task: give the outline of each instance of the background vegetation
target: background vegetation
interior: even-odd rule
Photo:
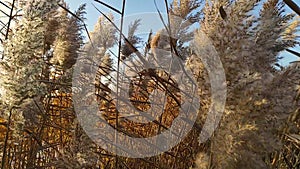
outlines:
[[[171,4],[162,1],[158,3],[166,3],[168,20],[164,20],[166,27],[157,32],[150,33],[146,40],[135,33],[141,24],[139,19],[130,25],[128,35],[124,35],[122,29],[113,25],[114,15],[99,12],[99,19],[92,32],[88,33],[87,42],[84,41],[85,23],[85,4],[81,5],[74,13],[69,10],[67,4],[61,0],[31,0],[18,2],[15,7],[22,10],[22,16],[18,16],[16,25],[12,29],[3,43],[4,51],[1,63],[0,137],[1,169],[15,168],[67,168],[71,169],[94,168],[213,168],[300,168],[300,69],[299,62],[295,62],[286,67],[278,65],[280,53],[286,50],[296,55],[300,54],[292,49],[299,44],[299,9],[292,1],[272,0],[213,0],[209,1],[195,0],[174,0]],[[198,84],[198,91],[201,105],[196,123],[188,135],[182,142],[170,150],[157,156],[146,158],[132,158],[120,157],[105,151],[91,140],[85,133],[76,119],[72,98],[72,75],[75,63],[81,55],[98,58],[102,61],[97,64],[99,68],[95,84],[96,89],[95,93],[99,102],[99,110],[107,122],[117,130],[136,137],[148,137],[168,129],[179,112],[181,98],[175,83],[168,76],[167,72],[147,70],[132,78],[130,90],[130,101],[138,110],[147,110],[149,106],[149,95],[155,88],[166,93],[165,102],[167,106],[163,114],[151,123],[144,125],[136,124],[127,120],[116,109],[116,103],[111,95],[113,91],[111,86],[119,84],[112,74],[120,72],[120,63],[124,63],[126,68],[134,70],[136,61],[151,57],[161,60],[165,57],[158,49],[169,50],[173,57],[178,57],[184,61],[186,67],[190,68]],[[197,45],[208,46],[201,36],[201,32],[206,33],[220,56],[226,74],[227,96],[225,110],[218,128],[207,142],[199,144],[198,138],[211,104],[211,91],[208,74],[203,62],[194,50]],[[287,4],[296,11],[291,14],[285,13],[283,7]],[[190,31],[192,23],[199,23],[200,27]],[[123,12],[108,6],[123,17],[125,16]],[[120,48],[119,52],[115,53],[110,49],[116,46]],[[129,114],[135,112],[129,112],[122,106],[123,111]],[[174,16],[182,18],[179,23]]]

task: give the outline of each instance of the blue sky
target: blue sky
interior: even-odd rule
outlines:
[[[155,19],[152,15],[148,15],[144,13],[157,12],[154,4],[154,0],[126,0],[126,11],[125,9],[126,16],[133,16],[131,17],[126,17],[125,24],[124,28],[126,29],[130,23],[135,19],[140,18],[145,21],[146,20],[148,24],[144,24],[142,20],[142,30],[140,34],[144,33],[149,32],[147,26],[150,22],[151,27],[158,25],[157,29],[162,27],[162,23],[159,23],[159,18],[157,14]],[[94,8],[92,4],[93,4],[104,13],[112,12],[112,11],[100,4],[92,0],[65,0],[68,4],[72,11],[78,8],[80,4],[85,3],[87,4],[87,13],[86,18],[87,18],[86,22],[90,31],[93,30],[94,24],[96,23],[99,16],[99,12]],[[286,65],[290,62],[299,59],[299,58],[287,52],[283,52],[281,55],[285,58],[278,62],[282,65]],[[122,0],[101,0],[104,2],[120,10],[122,5]],[[165,5],[162,0],[156,0],[159,8],[161,12],[165,12]],[[287,13],[291,13],[293,11],[287,7],[286,10]],[[300,47],[297,47],[293,49],[300,52]],[[300,5],[300,0],[293,0],[299,5]],[[115,20],[119,18],[116,14]],[[167,0],[170,1],[172,0]]]
[[[94,8],[92,4],[93,4],[104,13],[113,12],[111,13],[115,13],[110,10],[102,5],[92,0],[76,0],[74,3],[74,0],[65,0],[68,4],[71,9],[74,10],[79,7],[80,4],[85,3],[87,4],[87,15],[86,15],[88,27],[91,31],[93,29],[93,25],[97,22],[98,16],[100,15],[98,11]],[[139,13],[156,12],[156,9],[154,4],[154,0],[127,0],[126,3],[126,9],[125,11],[126,15],[130,15]],[[121,11],[122,5],[122,0],[102,0],[103,3],[104,1],[107,5],[108,4]],[[157,0],[159,8],[163,13],[165,10],[165,6],[162,0]],[[116,19],[118,19],[118,17],[116,14]]]

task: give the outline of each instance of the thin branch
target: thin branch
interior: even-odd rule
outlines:
[[[10,15],[5,12],[4,11],[0,9],[0,12],[7,16],[8,17],[10,17]]]
[[[4,3],[5,2],[0,1],[0,5],[1,4],[10,9],[11,9],[9,6]]]
[[[295,3],[291,0],[283,0],[290,8],[300,16],[300,7]]]
[[[300,53],[297,52],[293,50],[287,49],[285,50],[292,54],[296,56],[300,57]]]
[[[6,40],[8,37],[8,35],[11,22],[13,18],[12,17],[15,3],[15,0],[13,0],[11,9],[9,17],[8,26],[7,25],[7,30],[5,38]]]
[[[168,24],[166,24],[160,11],[158,8],[158,6],[156,2],[156,0],[154,0],[154,3],[157,11],[159,15],[160,19],[162,22],[169,35],[171,35],[169,28],[170,27],[166,25]],[[169,23],[168,25],[170,25]]]
[[[122,15],[122,12],[121,12],[115,8],[105,3],[98,0],[93,0],[103,5],[116,12],[121,15]]]

